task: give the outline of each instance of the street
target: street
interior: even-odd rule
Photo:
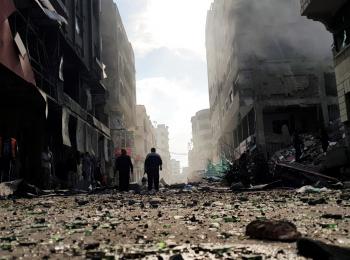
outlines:
[[[234,193],[224,188],[202,185],[188,189],[165,189],[155,195],[144,195],[111,191],[99,194],[66,196],[50,195],[30,199],[0,200],[0,220],[0,259],[72,259],[88,258],[93,259],[210,259],[214,258],[235,259],[306,259],[297,255],[296,243],[267,242],[249,239],[245,234],[245,228],[252,220],[263,219],[288,220],[296,225],[303,236],[342,246],[350,246],[349,232],[350,212],[349,192],[343,191],[324,191],[320,193],[302,194],[287,190],[245,193]]]

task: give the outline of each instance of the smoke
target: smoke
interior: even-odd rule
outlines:
[[[322,24],[308,19],[300,15],[300,5],[299,0],[216,0],[212,6],[215,10],[208,17],[207,24],[212,23],[213,38],[207,38],[207,43],[215,42],[216,54],[221,62],[217,65],[226,67],[230,59],[227,50],[232,48],[237,47],[238,55],[247,56],[247,54],[256,56],[262,59],[290,59],[301,58],[313,60],[331,60],[332,37]]]
[[[228,17],[228,25],[234,25],[236,34],[239,34],[238,41],[240,41],[240,52],[246,51],[262,58],[283,58],[287,59],[298,58],[303,58],[315,60],[331,59],[331,50],[332,42],[331,35],[322,24],[308,19],[300,15],[300,5],[299,0],[226,0],[231,3],[231,11]]]

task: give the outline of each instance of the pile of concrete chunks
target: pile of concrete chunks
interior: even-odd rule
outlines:
[[[295,150],[292,145],[276,152],[269,158],[268,165],[268,174],[266,175],[265,171],[255,173],[250,169],[258,168],[259,171],[263,167],[253,167],[257,164],[262,165],[261,161],[256,163],[253,157],[249,159],[248,168],[248,175],[250,175],[250,185],[243,185],[239,182],[245,183],[238,167],[234,175],[240,177],[232,185],[232,190],[253,190],[270,189],[280,187],[298,188],[306,185],[310,185],[322,187],[328,187],[341,188],[343,184],[350,181],[350,149],[346,146],[343,138],[337,139],[333,142],[330,142],[327,152],[323,152],[322,146],[320,140],[310,134],[306,134],[301,136],[304,145],[300,161],[296,162],[295,157]],[[264,178],[257,178],[260,174]]]
[[[295,151],[293,147],[286,148],[275,153],[270,160],[270,171],[274,179],[278,179],[282,180],[285,186],[297,187],[307,185],[317,185],[325,187],[330,186],[336,187],[342,185],[342,182],[350,181],[350,149],[344,144],[343,140],[339,140],[339,142],[330,142],[327,152],[323,152],[320,141],[311,135],[302,135],[304,145],[303,152],[299,162],[295,162]]]

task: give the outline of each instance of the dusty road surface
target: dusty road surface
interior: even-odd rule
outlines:
[[[0,200],[0,259],[79,259],[83,258],[96,259],[210,259],[305,259],[298,255],[295,243],[264,242],[250,239],[245,236],[245,227],[252,221],[258,219],[285,219],[293,222],[304,236],[343,246],[350,246],[350,195],[343,191],[330,191],[314,194],[298,194],[294,191],[276,191],[235,194],[227,190],[198,187],[190,191],[176,190],[164,190],[155,195],[141,195],[126,193],[109,192],[104,194],[65,196],[49,196],[30,199]]]

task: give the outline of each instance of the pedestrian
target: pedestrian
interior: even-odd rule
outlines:
[[[130,156],[128,156],[126,151],[127,150],[123,149],[121,150],[121,154],[120,156],[116,158],[115,165],[115,172],[117,172],[118,170],[119,176],[119,187],[120,191],[129,191],[130,173],[133,174],[133,165]]]
[[[83,172],[82,168],[83,170],[82,161],[82,156],[80,152],[78,151],[76,152],[77,164],[77,172],[76,185],[78,189],[84,188],[83,187]]]
[[[2,140],[2,165],[0,174],[1,182],[3,182],[10,181],[13,170],[15,163],[14,163],[16,158],[17,152],[17,140],[14,138],[4,136]]]
[[[70,150],[68,159],[67,160],[68,178],[68,186],[72,188],[73,189],[75,189],[77,184],[77,180],[78,164],[78,160],[76,152],[74,150]]]
[[[99,186],[102,186],[103,181],[102,180],[102,176],[103,176],[101,168],[101,161],[99,158],[96,163],[95,171],[94,172],[94,176],[95,184]]]
[[[145,174],[147,174],[148,184],[148,191],[152,191],[154,185],[155,190],[159,192],[159,171],[162,170],[162,160],[159,154],[157,153],[155,148],[152,148],[150,153],[146,157],[144,166]]]
[[[49,190],[51,187],[52,177],[52,173],[53,155],[48,145],[44,150],[41,155],[41,163],[43,174],[43,184],[44,188],[48,188]]]
[[[329,137],[326,129],[324,128],[326,127],[322,127],[320,130],[320,138],[323,151],[325,153],[327,152],[329,145]]]
[[[92,190],[96,185],[96,180],[95,176],[97,165],[97,159],[96,159],[94,151],[93,150],[90,157],[91,159],[91,177],[89,189]]]
[[[293,146],[295,150],[295,161],[298,162],[299,162],[302,154],[303,141],[302,141],[300,136],[298,130],[295,130],[293,136]]]
[[[93,168],[92,159],[89,153],[87,152],[84,153],[82,160],[82,174],[84,178],[85,182],[86,182],[88,187],[92,186],[92,176],[93,172],[92,170]]]

